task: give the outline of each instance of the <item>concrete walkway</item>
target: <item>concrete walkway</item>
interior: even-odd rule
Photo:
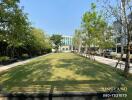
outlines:
[[[5,66],[0,66],[0,72],[4,71],[10,68],[12,68],[18,66],[18,65],[23,65],[31,61],[37,59],[38,57],[41,57],[41,56],[35,57],[35,58],[32,58],[27,60],[21,61],[20,62],[16,62],[9,65],[5,65]],[[50,54],[42,55],[42,56],[46,56]],[[50,53],[51,54],[51,53]]]
[[[112,66],[110,67],[115,67],[116,63],[119,61],[117,60],[106,58],[99,56],[94,56],[95,60],[101,63],[102,63]],[[125,66],[125,64],[124,66],[125,62],[121,61],[119,62],[123,63],[123,66],[122,64],[121,67],[119,63],[117,67],[118,68],[122,70],[124,70]],[[130,65],[131,67],[129,71],[131,74],[132,72],[132,62]],[[83,56],[87,56],[85,54],[81,54]]]

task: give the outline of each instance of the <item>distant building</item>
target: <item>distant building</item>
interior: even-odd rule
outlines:
[[[116,34],[115,34],[115,40],[116,40],[116,52],[119,53],[123,52],[126,53],[126,45],[127,45],[127,35],[126,34],[122,34],[122,31],[123,30],[121,26],[120,22],[116,21],[113,24],[114,25],[115,31]],[[129,23],[132,23],[132,13],[128,15],[128,20],[129,20]],[[132,36],[131,36],[131,40],[130,43],[132,45]],[[132,50],[130,52],[132,54]],[[130,24],[130,25],[132,25]],[[122,51],[122,50],[124,50]],[[129,26],[130,27],[130,26]],[[132,27],[132,26],[131,27]]]
[[[61,46],[60,46],[59,50],[62,52],[71,52],[73,49],[72,36],[61,36],[63,37]]]

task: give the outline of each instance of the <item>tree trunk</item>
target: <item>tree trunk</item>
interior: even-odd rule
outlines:
[[[14,51],[15,53],[14,48],[12,45],[11,52],[11,58],[14,58]]]
[[[85,47],[85,52],[87,55],[88,48],[87,44]]]
[[[122,25],[126,22],[124,22],[125,11],[124,6],[125,8],[124,3],[124,2],[125,1],[121,0],[121,1],[120,7],[121,6],[120,10],[121,8],[120,12],[121,10],[120,14],[121,12],[120,19],[122,27],[121,25],[121,32],[120,30],[121,36],[121,55],[119,59],[118,60],[117,65],[116,63],[115,67],[116,69],[119,63],[122,59],[124,52],[124,45],[123,41],[124,43],[123,38],[124,34],[126,34],[126,27],[125,27]]]
[[[81,52],[82,42],[80,38],[80,43],[78,49],[78,53],[80,53]]]
[[[124,31],[127,36],[127,44],[126,55],[126,59],[124,71],[124,76],[127,77],[128,77],[129,70],[130,64],[130,38],[131,40],[130,33],[130,27],[127,17],[127,16],[126,12],[127,14],[126,9],[126,5],[127,1],[125,0],[121,0],[122,10],[123,14],[122,12],[123,16],[124,21],[123,19],[124,23],[123,21],[124,28]]]
[[[81,48],[79,44],[78,48],[78,52],[79,54],[81,50],[79,49]]]
[[[115,67],[116,69],[119,63],[122,59],[123,55],[123,53],[122,52],[120,58],[119,58],[117,63],[116,63]]]
[[[124,76],[127,77],[128,77],[129,70],[130,66],[130,47],[129,38],[128,41],[127,48],[126,59],[124,71]]]

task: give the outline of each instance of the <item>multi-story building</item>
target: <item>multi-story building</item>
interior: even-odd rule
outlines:
[[[59,50],[62,52],[71,52],[73,49],[72,36],[61,36],[63,37],[61,46],[60,46]]]
[[[127,37],[127,35],[122,33],[123,31],[122,27],[121,26],[120,22],[116,21],[112,24],[114,24],[115,32],[117,34],[113,34],[115,35],[116,43],[116,52],[119,53],[123,52],[126,53]],[[132,15],[131,13],[128,17],[129,23],[131,23],[132,21]],[[130,44],[132,45],[132,37],[131,35],[131,40]],[[132,54],[132,51],[131,52]]]

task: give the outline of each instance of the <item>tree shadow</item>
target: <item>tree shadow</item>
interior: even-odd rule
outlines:
[[[123,78],[121,77],[108,66],[107,65],[92,61],[82,57],[76,56],[75,57],[66,59],[67,58],[62,58],[56,57],[54,60],[52,57],[53,55],[48,58],[48,56],[44,61],[43,58],[33,62],[27,63],[29,64],[19,66],[11,69],[11,70],[8,71],[3,73],[0,75],[2,80],[2,85],[5,89],[6,92],[43,92],[41,93],[47,92],[49,93],[52,86],[54,87],[54,91],[57,92],[70,92],[68,91],[74,92],[78,91],[83,92],[83,91],[88,92],[94,91],[95,92],[101,91],[100,88],[104,88],[110,86],[116,86],[117,80],[118,82],[121,78],[123,81]],[[52,68],[53,68],[52,61],[57,59],[58,64],[57,62],[54,67],[59,69],[57,70],[62,70],[58,68],[61,68],[68,69],[74,72],[75,72],[76,75],[85,76],[89,78],[89,77],[91,78],[87,80],[81,79],[79,80],[74,77],[67,76],[66,78],[61,77],[61,75],[54,80],[50,80],[50,79],[53,75]],[[2,79],[3,76],[4,79]]]
[[[83,76],[89,77],[93,79],[94,81],[96,78],[97,82],[92,82],[94,83],[89,84],[89,86],[93,87],[94,84],[98,84],[100,86],[97,86],[97,88],[99,87],[103,88],[110,87],[117,87],[121,81],[121,80],[125,80],[125,78],[121,76],[117,73],[114,71],[113,70],[111,67],[105,64],[99,63],[95,61],[92,61],[88,59],[86,59],[82,57],[81,56],[81,60],[80,58],[68,59],[60,59],[60,62],[63,62],[56,67],[60,68],[64,68],[69,69],[73,71],[77,74]]]
[[[1,85],[3,85],[1,86],[7,89],[5,90],[10,90],[16,86],[23,87],[25,84],[25,82],[27,86],[31,84],[28,84],[28,82],[31,82],[39,80],[42,81],[40,80],[44,81],[42,80],[48,80],[52,75],[52,71],[51,73],[52,66],[47,62],[51,59],[47,59],[45,60],[43,61],[45,62],[41,61],[37,61],[26,64],[26,67],[25,65],[21,65],[13,68],[7,71],[8,72],[1,73],[1,77],[3,77],[5,78],[1,81],[3,81]]]
[[[104,100],[102,95],[104,94],[102,93],[106,93],[108,92],[96,91],[99,93],[93,92],[87,92],[90,90],[86,91],[79,91],[77,90],[79,85],[81,84],[85,86],[81,87],[84,88],[82,89],[87,88],[85,85],[86,84],[93,84],[97,83],[98,84],[102,81],[94,80],[68,80],[66,79],[68,78],[64,79],[60,81],[41,81],[39,82],[37,81],[33,83],[34,82],[30,82],[27,84],[33,85],[31,84],[35,85],[39,84],[40,86],[40,83],[43,83],[43,85],[48,85],[46,84],[50,85],[50,88],[47,94],[44,92],[39,92],[35,93],[35,91],[30,92],[32,93],[27,92],[29,93],[24,93],[24,92],[17,94],[17,93],[12,94],[12,93],[8,95],[7,96],[8,99],[6,100],[21,100],[19,99],[24,100],[29,100],[27,99],[34,100],[44,100],[46,99],[51,100],[56,98],[56,100],[59,99],[63,99],[67,98],[69,100],[81,99],[86,100],[92,100],[97,99],[95,100],[100,100],[101,97],[101,100]],[[77,92],[75,91],[68,91],[71,90],[75,90],[76,88]],[[24,86],[26,86],[27,82],[25,84],[24,82],[22,83],[26,85]],[[91,88],[93,88],[92,86]],[[106,98],[104,99],[106,100]],[[36,94],[33,94],[34,93]]]

